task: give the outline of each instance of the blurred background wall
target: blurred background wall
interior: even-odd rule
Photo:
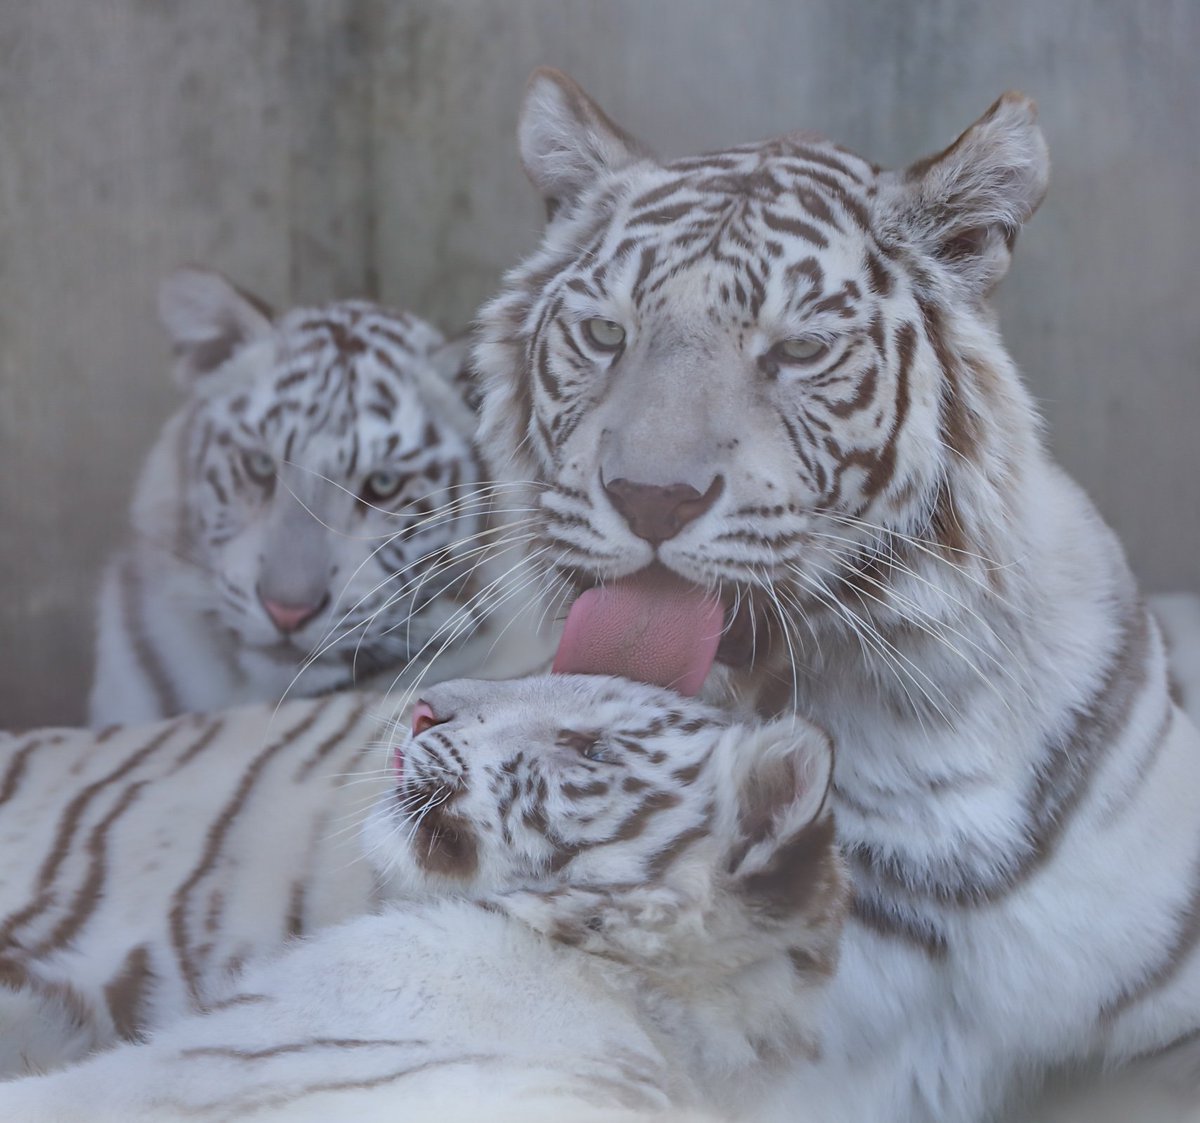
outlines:
[[[622,123],[665,153],[680,154],[812,126],[881,163],[900,164],[945,145],[1004,89],[1017,86],[1038,99],[1054,162],[1051,195],[1024,235],[999,303],[1006,336],[1046,412],[1055,449],[1119,530],[1150,589],[1200,587],[1200,480],[1196,425],[1200,410],[1200,10],[1196,0],[958,0],[71,0],[20,0],[0,5],[0,727],[80,720],[90,667],[93,593],[104,557],[124,532],[125,506],[142,455],[176,400],[152,300],[158,278],[181,262],[210,264],[277,305],[359,294],[410,307],[452,331],[464,327],[505,268],[536,241],[540,210],[520,171],[512,135],[525,76],[543,62],[567,69]]]

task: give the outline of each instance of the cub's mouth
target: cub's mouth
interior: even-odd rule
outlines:
[[[698,693],[716,660],[735,667],[750,663],[754,648],[754,622],[747,598],[730,599],[686,580],[657,563],[605,585],[586,588],[571,605],[553,665],[555,673],[615,674],[693,695]]]

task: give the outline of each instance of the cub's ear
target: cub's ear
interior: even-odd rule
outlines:
[[[830,798],[834,750],[827,735],[798,717],[789,716],[746,731],[734,744],[737,803],[733,840],[726,867],[737,893],[769,915],[784,916],[809,906],[812,900],[840,892],[841,878]]]
[[[266,303],[239,289],[218,272],[190,267],[177,270],[161,282],[158,293],[158,309],[161,322],[171,336],[176,361],[175,370],[177,380],[187,388],[194,380],[218,369],[240,348],[271,333],[273,313]]]
[[[1047,188],[1049,172],[1048,146],[1038,125],[1036,103],[1018,92],[1003,94],[984,115],[944,151],[921,160],[893,178],[894,192],[881,194],[894,209],[893,219],[902,237],[940,260],[965,283],[972,295],[983,296],[1006,274],[1017,232],[1039,207]]]
[[[520,156],[527,174],[545,200],[549,217],[553,217],[560,204],[568,204],[603,172],[618,169],[651,155],[644,147],[615,124],[593,100],[566,74],[551,68],[538,68],[530,78],[519,117],[518,138]]]

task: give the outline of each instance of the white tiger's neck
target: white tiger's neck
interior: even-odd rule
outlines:
[[[631,1011],[683,1082],[677,1094],[739,1114],[762,1093],[764,1082],[820,1055],[824,998],[836,959],[838,925],[824,918],[814,923],[803,911],[785,922],[767,920],[718,888],[695,896],[695,886],[704,879],[694,875],[684,880],[689,888],[645,886],[623,892],[624,905],[613,908],[607,894],[576,885],[562,894],[509,893],[481,903],[484,910],[504,912],[512,924],[578,957],[581,971],[596,972]]]
[[[823,980],[807,976],[782,953],[725,976],[703,977],[694,974],[671,983],[639,971],[631,971],[624,980],[629,996],[654,1032],[660,1048],[679,1070],[689,1073],[702,1090],[707,1103],[733,1113],[747,1109],[770,1079],[795,1069],[799,1062],[820,1056],[819,1027],[823,1012]]]

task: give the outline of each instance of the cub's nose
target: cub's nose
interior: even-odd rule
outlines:
[[[259,597],[264,609],[279,632],[285,635],[293,633],[323,610],[330,601],[328,591],[317,603],[287,604],[265,597],[259,589]]]
[[[603,483],[604,490],[613,506],[626,522],[635,535],[654,544],[671,539],[685,527],[709,510],[722,492],[724,485],[723,476],[717,475],[703,493],[685,482],[663,485],[649,484],[618,478]]]

